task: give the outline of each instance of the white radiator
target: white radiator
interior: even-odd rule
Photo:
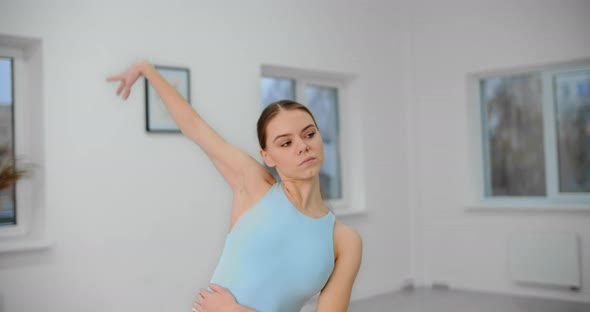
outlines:
[[[510,276],[514,281],[521,282],[547,285],[568,287],[572,290],[576,291],[580,289],[581,285],[581,274],[580,245],[577,235],[573,233],[561,232],[518,232],[510,235],[509,242],[508,259]]]

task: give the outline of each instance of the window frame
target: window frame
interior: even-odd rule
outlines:
[[[13,50],[7,51],[0,48],[0,59],[4,59],[9,60],[10,64],[10,91],[11,101],[12,101],[10,110],[11,112],[11,123],[13,128],[15,124],[15,113],[14,96],[15,92],[14,85],[14,81],[15,73],[14,75],[15,63],[15,57],[13,57],[17,52]],[[12,192],[14,193],[14,201],[15,219],[18,220],[18,216],[16,207],[18,204],[18,197],[16,196],[16,192],[18,188],[14,188]],[[15,129],[12,129],[11,130],[11,141],[13,145],[16,145]],[[14,146],[13,150],[13,154],[16,147]],[[4,226],[0,222],[0,227]],[[13,157],[17,155],[12,155]]]
[[[504,208],[511,209],[539,210],[578,211],[590,211],[590,193],[584,195],[563,193],[559,193],[557,144],[554,95],[553,90],[553,76],[558,73],[590,69],[590,58],[571,61],[506,69],[467,73],[468,127],[470,135],[469,141],[470,169],[474,172],[471,176],[474,196],[469,199],[468,209],[482,210],[489,209],[495,210]],[[486,78],[527,73],[539,73],[542,79],[543,93],[543,133],[545,160],[546,196],[487,196],[486,192],[489,182],[489,169],[488,162],[489,154],[484,127],[485,111],[482,106],[480,87],[480,80]]]
[[[16,181],[16,198],[15,213],[17,217],[17,224],[0,226],[0,253],[50,248],[54,243],[46,238],[44,229],[45,223],[44,149],[42,75],[42,60],[41,39],[28,38],[0,35],[0,55],[13,58],[13,88],[14,152],[18,164],[26,163],[32,165],[30,174]]]
[[[590,192],[583,194],[559,191],[559,154],[557,140],[557,131],[555,99],[554,77],[558,74],[580,71],[590,71],[590,62],[576,66],[564,66],[560,68],[546,71],[542,74],[543,80],[544,115],[545,143],[545,148],[546,162],[545,167],[547,179],[547,188],[548,198],[555,203],[566,203],[579,204],[590,203]]]

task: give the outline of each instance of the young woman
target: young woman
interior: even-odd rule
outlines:
[[[121,74],[110,77],[108,81],[121,81],[116,94],[127,100],[135,81],[143,75],[156,90],[182,133],[201,147],[233,190],[233,201],[229,231],[221,257],[207,289],[202,289],[193,305],[193,311],[204,312],[252,311],[263,312],[297,312],[314,295],[320,292],[317,307],[318,312],[347,312],[353,285],[360,267],[362,255],[362,240],[356,231],[338,221],[325,205],[320,192],[319,173],[324,160],[323,142],[314,118],[306,107],[296,102],[285,100],[273,103],[263,111],[257,125],[260,153],[267,166],[275,168],[280,178],[279,183],[265,167],[243,151],[229,144],[211,128],[180,94],[161,77],[156,69],[146,61],[139,61]]]

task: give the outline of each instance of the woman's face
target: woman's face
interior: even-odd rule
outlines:
[[[267,126],[266,131],[267,136],[266,141],[266,150],[261,150],[261,154],[269,167],[275,167],[282,179],[290,179],[303,180],[312,178],[320,172],[324,159],[323,143],[319,132],[315,125],[311,116],[307,112],[297,109],[288,111],[283,110],[272,119]],[[310,157],[315,159],[309,161],[304,161]]]

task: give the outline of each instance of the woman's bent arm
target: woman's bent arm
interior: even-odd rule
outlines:
[[[140,61],[130,67],[127,71],[120,75],[110,77],[109,80],[120,80],[121,84],[116,94],[123,92],[123,98],[127,100],[132,86],[142,74],[155,89],[166,106],[168,111],[183,134],[201,147],[227,182],[234,190],[242,185],[245,173],[255,180],[268,181],[273,176],[259,163],[246,153],[228,143],[208,125],[192,107],[159,73],[151,64],[145,61]]]
[[[354,282],[359,271],[362,259],[362,240],[358,232],[350,227],[341,224],[337,224],[334,230],[334,235],[338,245],[338,254],[336,258],[333,272],[320,294],[318,301],[316,312],[347,312]]]

